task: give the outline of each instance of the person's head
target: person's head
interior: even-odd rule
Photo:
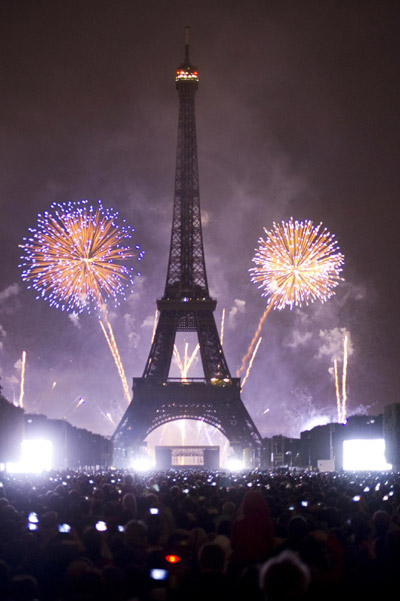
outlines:
[[[3,593],[5,596],[8,591],[11,580],[12,575],[10,566],[7,563],[0,559],[0,590],[4,592]]]
[[[125,527],[125,540],[128,545],[138,545],[145,546],[147,543],[147,527],[142,521],[133,519],[128,522]]]
[[[300,541],[308,534],[309,528],[306,519],[301,515],[295,515],[289,520],[288,527],[288,534],[290,539],[294,542]]]
[[[375,532],[375,536],[384,536],[388,532],[390,524],[390,517],[387,512],[382,510],[377,510],[373,515],[373,523]]]
[[[103,539],[102,533],[98,531],[93,527],[87,527],[83,535],[83,543],[86,550],[91,556],[95,555],[96,556],[101,556],[101,551]]]
[[[231,501],[225,501],[222,508],[223,514],[229,519],[233,519],[234,516],[236,511],[236,507],[234,503]]]
[[[12,579],[10,587],[11,594],[11,598],[16,601],[33,601],[38,598],[39,593],[39,589],[38,584],[36,580],[32,575],[26,574],[17,575]]]
[[[130,492],[128,492],[123,496],[122,503],[123,508],[128,510],[132,512],[135,516],[137,507],[136,504],[136,498],[134,494]]]
[[[133,486],[133,481],[134,483],[133,476],[131,474],[127,474],[124,479],[124,481],[125,485],[129,486]]]
[[[296,601],[302,599],[308,588],[310,580],[310,575],[308,567],[299,558],[296,554],[290,551],[284,551],[279,555],[270,559],[261,566],[259,581],[260,587],[267,601]]]
[[[100,598],[104,590],[104,580],[100,571],[92,566],[90,562],[84,558],[80,558],[70,563],[66,570],[65,583],[68,590],[71,595],[72,596],[76,595],[76,597],[85,599],[90,598]]]
[[[225,569],[226,557],[223,548],[219,544],[211,543],[205,543],[201,548],[199,552],[198,558],[201,571],[204,572],[222,573]]]

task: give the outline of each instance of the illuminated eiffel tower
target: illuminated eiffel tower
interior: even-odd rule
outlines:
[[[215,427],[227,437],[237,456],[246,448],[252,450],[252,465],[256,463],[256,451],[261,446],[261,437],[240,396],[240,378],[232,378],[225,358],[214,317],[216,302],[209,294],[205,264],[201,222],[195,115],[195,96],[198,86],[198,72],[189,59],[189,30],[185,27],[185,58],[176,71],[176,87],[179,98],[179,113],[177,151],[172,231],[167,275],[164,296],[157,301],[159,319],[147,362],[142,377],[133,379],[133,398],[114,434],[114,449],[116,462],[128,464],[130,456],[142,446],[145,438],[156,428],[177,419],[189,419],[200,420]],[[197,332],[204,378],[181,380],[168,378],[177,332]]]

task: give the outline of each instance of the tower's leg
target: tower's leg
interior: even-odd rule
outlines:
[[[167,380],[171,362],[177,327],[177,315],[175,311],[161,311],[154,338],[144,372],[142,377],[152,377],[159,378],[163,380]]]
[[[209,381],[213,378],[222,379],[230,379],[230,375],[227,363],[225,359],[218,332],[216,327],[214,315],[211,311],[198,311],[196,314],[196,325],[198,336],[205,377]]]

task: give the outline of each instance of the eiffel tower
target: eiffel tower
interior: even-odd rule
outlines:
[[[179,115],[172,231],[167,275],[164,296],[157,301],[159,319],[144,372],[141,378],[133,377],[133,399],[122,418],[113,436],[115,458],[127,457],[142,447],[148,434],[165,423],[179,419],[189,419],[200,420],[216,428],[226,436],[237,457],[246,449],[252,449],[250,464],[257,464],[256,451],[261,446],[261,437],[240,396],[240,379],[231,376],[224,354],[214,318],[216,302],[209,294],[204,255],[200,207],[195,116],[195,96],[198,86],[198,72],[189,59],[189,29],[185,27],[185,58],[176,71],[176,87],[179,98]],[[204,377],[182,381],[168,377],[177,332],[197,332]]]

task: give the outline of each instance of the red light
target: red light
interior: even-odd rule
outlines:
[[[172,554],[165,556],[165,560],[169,563],[174,564],[178,563],[180,561],[180,557],[176,555]]]

